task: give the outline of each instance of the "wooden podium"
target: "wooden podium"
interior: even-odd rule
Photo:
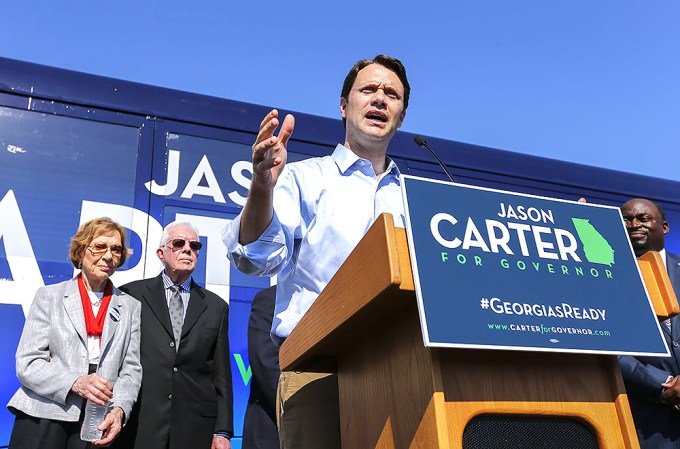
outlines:
[[[465,429],[471,420],[484,416],[558,418],[574,421],[588,430],[601,449],[639,448],[635,430],[616,356],[605,355],[438,348],[425,348],[421,332],[405,230],[394,227],[391,215],[381,215],[280,349],[280,366],[283,371],[305,371],[319,358],[336,357],[340,400],[340,427],[343,448],[462,448]]]

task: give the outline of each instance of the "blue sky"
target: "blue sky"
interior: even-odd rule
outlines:
[[[61,2],[25,0],[3,4],[3,31],[0,35],[0,56],[330,117],[339,118],[339,90],[345,74],[355,61],[381,52],[400,58],[406,65],[413,93],[403,129],[410,132],[669,179],[680,180],[680,2],[667,0],[556,1],[552,0],[437,0],[373,2],[349,0],[339,2],[206,0],[196,2],[118,0],[114,2],[67,0]]]

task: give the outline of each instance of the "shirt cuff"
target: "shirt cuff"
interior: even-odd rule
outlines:
[[[286,237],[275,212],[269,225],[258,239],[246,245],[242,245],[238,243],[239,230],[241,217],[240,215],[226,226],[222,233],[223,241],[227,249],[227,256],[240,272],[251,275],[270,276],[279,273],[286,256]]]

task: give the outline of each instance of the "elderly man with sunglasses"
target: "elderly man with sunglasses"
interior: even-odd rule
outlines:
[[[129,449],[155,448],[162,449],[229,449],[233,430],[232,390],[228,335],[228,305],[221,298],[197,285],[191,278],[202,245],[198,238],[198,231],[188,223],[173,222],[164,229],[157,255],[164,265],[164,270],[157,277],[126,284],[120,288],[141,302],[141,362],[143,370],[142,387],[136,404],[129,421],[115,447]]]

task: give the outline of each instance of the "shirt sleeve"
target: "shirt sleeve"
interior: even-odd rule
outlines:
[[[230,260],[239,271],[249,275],[270,276],[277,274],[283,266],[287,255],[286,238],[275,211],[272,220],[261,236],[255,241],[246,245],[238,244],[241,221],[241,213],[222,230],[222,239],[227,249],[227,255]]]
[[[663,388],[661,384],[667,381],[672,374],[662,368],[643,362],[632,356],[619,356],[618,358],[621,371],[629,395],[633,395],[642,399],[658,403]]]
[[[242,212],[225,227],[222,233],[222,238],[227,250],[228,257],[239,271],[249,275],[272,276],[279,273],[290,260],[295,250],[296,242],[300,241],[306,232],[307,224],[310,220],[307,202],[303,198],[306,191],[316,192],[317,189],[305,184],[304,176],[299,167],[286,166],[276,185],[274,192],[274,209],[271,223],[257,240],[246,245],[238,244],[242,216]],[[306,185],[306,189],[301,189],[301,184]]]

